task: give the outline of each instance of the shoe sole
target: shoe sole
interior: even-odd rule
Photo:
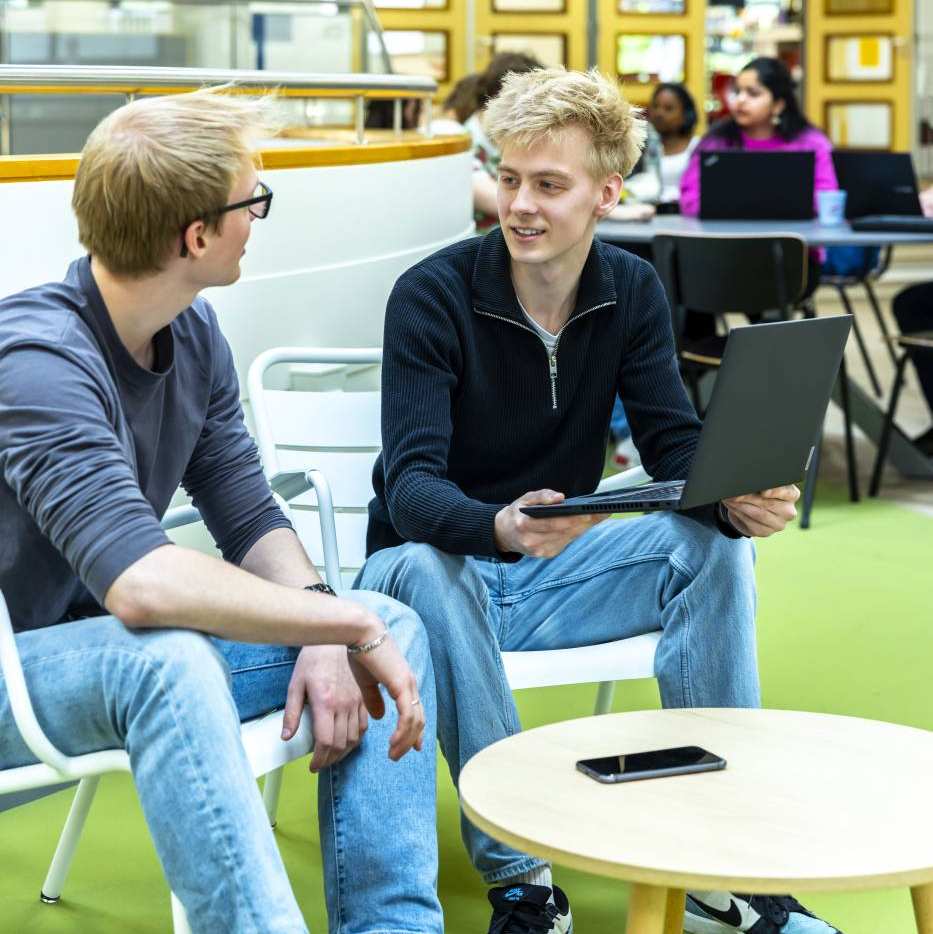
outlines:
[[[686,912],[684,916],[684,931],[688,934],[737,934],[738,929],[732,926],[728,926],[714,919],[704,918],[690,912]]]

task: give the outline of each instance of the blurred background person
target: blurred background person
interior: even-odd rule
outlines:
[[[655,203],[661,213],[675,213],[679,211],[680,185],[691,156],[699,141],[695,134],[698,118],[695,101],[684,85],[677,83],[661,83],[655,88],[646,112],[651,128],[643,157],[633,174],[625,181],[625,189],[639,201]]]
[[[730,116],[714,125],[694,148],[681,181],[680,208],[682,214],[695,217],[699,212],[701,191],[699,155],[704,152],[736,148],[751,151],[812,151],[814,155],[814,214],[818,191],[839,189],[832,160],[832,144],[826,135],[811,124],[802,111],[796,96],[792,77],[785,64],[776,58],[758,57],[749,62],[736,77],[734,89],[729,98]],[[692,340],[705,337],[715,332],[715,320],[712,316],[687,312],[683,336]],[[823,250],[810,250],[808,254],[808,281],[802,300],[809,299],[819,283]],[[765,186],[771,181],[763,176],[760,183]]]
[[[832,145],[826,135],[812,125],[802,112],[795,93],[793,80],[785,64],[776,58],[760,57],[753,60],[737,75],[733,93],[729,96],[730,116],[713,126],[694,149],[681,181],[680,196],[681,213],[696,217],[700,204],[699,152],[738,148],[753,151],[812,151],[814,155],[814,213],[816,206],[816,196],[819,191],[837,189],[838,185],[832,161]],[[761,178],[761,185],[769,184],[768,178]]]
[[[479,108],[479,88],[481,73],[472,73],[457,81],[442,104],[441,116],[436,120],[432,122],[432,130],[435,134],[464,132],[466,123]]]
[[[473,142],[474,165],[472,186],[473,192],[474,216],[477,233],[484,233],[498,224],[497,191],[497,178],[500,154],[486,134],[483,123],[483,110],[488,102],[499,94],[505,75],[514,72],[521,73],[544,67],[537,59],[527,53],[504,52],[495,56],[478,79],[477,110],[466,122],[465,127],[470,134]]]

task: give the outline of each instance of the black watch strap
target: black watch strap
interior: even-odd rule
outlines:
[[[328,594],[328,595],[336,597],[337,595],[334,589],[329,585],[325,583],[318,583],[311,585],[306,585],[303,589],[313,592]]]

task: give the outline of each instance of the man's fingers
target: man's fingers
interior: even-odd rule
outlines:
[[[562,501],[564,498],[564,494],[550,489],[543,489],[541,490],[531,491],[525,494],[516,501],[520,505],[540,505],[549,504]]]
[[[284,741],[290,739],[296,732],[305,703],[305,691],[303,682],[298,678],[293,677],[288,687],[283,719],[283,726],[281,737]]]
[[[328,711],[315,712],[312,707],[313,721],[314,749],[309,768],[313,772],[319,771],[329,763],[332,756],[332,750],[335,726],[333,713]]]
[[[358,726],[357,735],[361,740],[368,728],[368,716],[365,704],[360,703],[357,710],[357,716]]]
[[[398,710],[398,721],[396,729],[391,737],[389,755],[392,760],[396,761],[417,744],[423,735],[425,716],[414,676],[410,675],[395,699]]]
[[[366,710],[370,716],[376,719],[381,719],[385,712],[385,704],[377,684],[369,684],[361,687],[361,693]]]

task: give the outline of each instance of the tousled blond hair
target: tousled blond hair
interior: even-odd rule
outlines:
[[[261,135],[274,132],[277,125],[272,98],[218,93],[224,88],[207,88],[195,92],[136,100],[111,113],[92,131],[83,150],[76,175],[72,205],[78,221],[79,237],[84,247],[115,275],[136,278],[159,272],[172,251],[179,249],[181,231],[193,221],[202,218],[217,227],[220,217],[215,212],[226,204],[238,177],[254,159],[253,147]]]
[[[544,138],[556,139],[569,127],[577,126],[587,131],[592,141],[586,152],[585,164],[591,175],[598,181],[614,173],[627,176],[639,158],[646,137],[646,122],[640,111],[625,100],[617,83],[608,79],[595,68],[587,72],[566,71],[562,66],[506,75],[500,94],[488,103],[485,111],[484,124],[488,137],[501,152],[505,144],[527,147]]]

